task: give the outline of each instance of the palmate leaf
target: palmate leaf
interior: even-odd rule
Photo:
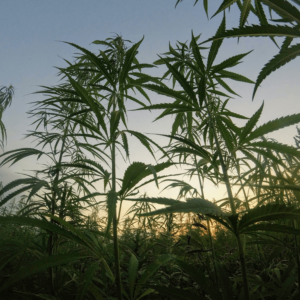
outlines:
[[[273,57],[263,68],[257,78],[254,89],[253,94],[253,99],[259,86],[264,79],[270,74],[287,63],[294,59],[298,56],[300,55],[300,44],[296,44],[285,50],[283,50]]]
[[[227,83],[222,80],[221,77],[215,76],[214,78],[220,85],[222,87],[228,92],[233,94],[239,97],[242,97],[239,95],[230,88],[227,84]]]
[[[135,131],[129,130],[124,130],[124,132],[128,132],[129,133],[135,137],[140,141],[142,145],[144,145],[154,158],[156,158],[155,157],[151,144],[155,146],[167,157],[168,157],[168,155],[164,149],[151,139],[149,138],[145,135],[141,133]]]
[[[157,185],[158,185],[157,179],[157,175],[156,173],[161,171],[173,165],[169,162],[162,163],[154,166],[149,165],[139,162],[133,162],[127,169],[124,174],[123,180],[122,183],[122,187],[118,194],[122,195],[122,196],[127,193],[134,188],[135,188],[138,183],[142,180],[148,176],[152,174],[153,175]]]
[[[219,7],[217,11],[212,17],[212,18],[218,14],[223,11],[227,8],[229,7],[236,2],[238,1],[236,0],[224,0],[220,7]]]
[[[260,187],[264,189],[280,189],[285,190],[300,191],[300,186],[296,185],[290,185],[286,184],[288,185],[260,185],[256,187]],[[254,185],[252,186],[257,186],[255,185]]]
[[[178,202],[180,201],[169,198],[159,197],[154,198],[154,197],[146,197],[142,198],[125,198],[125,200],[129,201],[133,201],[138,202],[136,201],[152,203],[156,204],[165,205],[172,205],[180,203]]]
[[[248,145],[251,147],[259,147],[264,148],[275,151],[276,152],[290,155],[296,157],[300,158],[300,152],[297,148],[287,145],[276,142],[266,141],[263,141],[259,142],[255,142]]]
[[[249,15],[251,6],[251,0],[244,0],[243,3],[240,19],[240,27],[243,27]]]
[[[269,8],[273,10],[279,15],[283,18],[285,18],[287,19],[291,22],[296,21],[299,25],[300,21],[300,12],[297,8],[287,1],[283,0],[262,0],[260,1],[269,7]]]
[[[0,291],[1,292],[15,284],[20,281],[30,276],[52,267],[68,264],[69,264],[80,259],[86,258],[88,256],[81,253],[76,252],[70,253],[57,255],[49,256],[43,258],[29,265],[27,265],[23,267],[16,273],[11,277],[1,286]]]
[[[76,91],[80,97],[92,110],[96,116],[99,124],[100,124],[102,128],[106,133],[106,126],[102,115],[100,112],[100,108],[102,111],[102,107],[100,107],[97,101],[92,97],[91,97],[89,92],[77,82],[74,80],[68,75],[67,75],[71,84]]]
[[[215,36],[203,42],[204,43],[212,41],[226,38],[247,37],[270,36],[277,37],[275,36],[292,37],[300,37],[300,31],[296,28],[294,28],[286,26],[264,25],[254,25],[250,26],[246,26],[242,28],[234,28],[230,30],[225,31],[224,33],[217,36]]]
[[[224,71],[224,69],[233,67],[240,63],[240,60],[252,52],[254,50],[252,50],[246,53],[240,54],[229,58],[219,64],[212,67],[211,70],[210,74],[220,73],[220,71]]]
[[[138,264],[139,264],[138,260],[135,255],[132,254],[129,263],[128,273],[128,277],[129,291],[131,299],[133,299],[135,283],[138,271]]]
[[[199,47],[192,31],[192,37],[191,44],[194,57],[197,63],[199,68],[200,68],[200,72],[202,73],[203,76],[205,73],[205,66],[201,56]]]
[[[118,199],[118,193],[115,192],[111,190],[111,191],[108,192],[106,201],[107,205],[108,216],[107,221],[106,235],[109,235],[110,228],[115,214],[116,212],[116,207]]]
[[[175,299],[190,300],[194,299],[205,300],[204,296],[202,296],[196,293],[195,291],[170,287],[155,285],[147,285],[147,287],[151,288],[156,291],[160,294],[165,296],[169,298],[167,299]]]
[[[54,224],[50,222],[43,220],[36,219],[25,217],[13,216],[11,217],[0,217],[0,224],[17,224],[27,226],[31,226],[41,228],[41,229],[53,232],[65,237],[77,243],[86,247],[87,247],[87,243],[80,238],[77,234],[73,234],[72,232]]]
[[[166,60],[165,63],[168,68],[171,72],[174,77],[184,90],[187,94],[192,100],[195,105],[197,105],[197,99],[195,94],[193,88],[184,76]]]
[[[300,235],[300,230],[295,228],[283,225],[277,224],[265,223],[261,223],[263,224],[256,224],[245,228],[238,233],[243,234],[259,233],[261,231],[266,231],[278,233],[283,233],[287,234]]]
[[[121,115],[119,111],[114,111],[111,113],[110,120],[110,136],[112,140],[113,138],[113,137],[117,132],[120,120]]]
[[[260,126],[249,134],[247,138],[244,139],[244,142],[249,142],[255,139],[272,132],[283,128],[292,125],[296,124],[300,122],[300,113],[284,117],[279,118],[268,122]]]
[[[135,299],[137,299],[144,284],[148,283],[147,282],[150,278],[153,275],[157,272],[161,265],[166,263],[174,258],[172,255],[168,254],[162,254],[162,255],[156,258],[155,262],[152,263],[147,266],[143,274],[137,284],[137,286],[135,292]]]
[[[257,123],[261,115],[264,105],[264,103],[263,102],[261,106],[258,110],[248,121],[241,132],[240,136],[240,140],[239,143],[242,144],[244,139],[247,137],[247,136],[253,129]]]
[[[124,84],[126,78],[130,69],[132,68],[132,64],[135,57],[137,53],[137,50],[142,42],[144,38],[144,36],[139,42],[135,44],[128,50],[126,52],[125,60],[120,73],[119,81],[121,85]],[[138,66],[141,67],[142,67],[142,65]]]
[[[66,42],[64,42],[82,51],[97,67],[103,74],[107,80],[113,87],[115,84],[113,79],[107,71],[106,67],[101,59],[99,58],[94,54],[86,49],[83,48],[75,44]]]
[[[271,221],[291,219],[300,219],[300,210],[294,208],[296,207],[287,206],[283,204],[268,204],[263,206],[251,209],[240,219],[239,224],[239,231],[245,230],[248,227],[258,222],[265,221]]]
[[[90,268],[88,268],[85,272],[84,275],[79,279],[83,281],[83,284],[79,286],[79,290],[77,293],[76,300],[83,300],[89,288],[92,283],[94,275],[99,268],[99,262],[97,262],[88,267]]]
[[[234,153],[234,151],[236,143],[236,139],[234,135],[230,133],[230,132],[227,127],[226,124],[223,124],[220,119],[219,120],[217,117],[216,122],[218,126],[218,129],[225,143],[227,148],[230,152],[230,153]]]
[[[186,273],[192,280],[196,282],[201,289],[206,293],[211,296],[213,300],[217,300],[219,295],[218,291],[215,290],[207,279],[204,273],[198,270],[193,266],[188,264],[185,262],[181,260],[177,259],[176,263],[184,273]]]
[[[222,40],[214,40],[211,45],[207,61],[207,71],[209,72],[218,53],[220,47],[222,43]],[[222,21],[216,33],[216,37],[217,36],[224,33],[226,29],[226,20],[225,13],[222,20]]]
[[[15,188],[21,185],[30,185],[30,186],[35,184],[40,181],[39,180],[35,178],[25,178],[21,179],[15,180],[4,186],[0,191],[0,196],[2,196],[2,195],[10,190]]]
[[[191,212],[205,214],[210,214],[218,216],[226,216],[227,214],[222,211],[218,206],[207,200],[198,198],[191,198],[186,200],[188,201],[186,202],[180,202],[182,201],[177,202],[177,204],[172,205],[169,207],[151,212],[143,214],[140,214],[140,216],[150,216],[162,214],[173,213],[186,213]]]
[[[237,81],[249,83],[254,84],[254,82],[246,77],[236,73],[225,70],[220,70],[222,71],[215,72],[221,75],[221,78],[226,78]]]
[[[185,103],[189,105],[193,105],[193,102],[187,97],[180,92],[169,88],[167,87],[163,87],[158,85],[152,84],[143,84],[142,87],[146,88],[159,94],[173,98],[180,100]],[[141,110],[146,108],[141,108],[137,110]]]
[[[178,141],[188,146],[192,149],[197,152],[199,156],[200,156],[208,161],[211,161],[211,154],[202,147],[198,145],[189,139],[182,136],[176,135],[160,135],[163,136],[168,137],[171,139],[177,140]]]
[[[6,156],[1,163],[0,166],[2,166],[10,162],[11,162],[11,165],[15,164],[17,162],[22,159],[32,155],[37,155],[37,160],[43,155],[47,155],[46,153],[37,149],[31,148],[21,148],[19,149],[13,150],[5,152],[4,153],[0,155],[0,157],[2,157]]]
[[[34,185],[35,184],[29,184],[31,185],[26,185],[26,186],[19,189],[11,193],[3,198],[0,202],[0,207],[4,205],[10,200],[14,198],[16,196],[22,193],[31,189]],[[0,198],[1,200],[1,195]]]

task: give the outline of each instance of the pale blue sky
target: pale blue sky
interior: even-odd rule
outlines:
[[[39,0],[6,0],[1,2],[0,21],[1,44],[0,49],[0,85],[12,85],[16,88],[12,106],[5,112],[3,120],[7,128],[8,142],[5,149],[9,150],[24,147],[34,147],[28,142],[20,139],[30,128],[31,120],[27,118],[26,112],[30,109],[30,102],[41,99],[42,95],[31,95],[41,85],[54,85],[58,83],[55,66],[64,66],[63,58],[71,60],[75,49],[59,41],[68,41],[93,50],[98,49],[90,42],[111,37],[115,33],[120,34],[126,39],[136,42],[145,36],[139,51],[139,61],[150,63],[157,59],[157,55],[167,51],[169,42],[174,45],[177,40],[184,42],[190,39],[192,29],[196,35],[202,33],[201,40],[210,38],[216,31],[223,16],[218,16],[208,21],[203,9],[201,1],[193,8],[194,0],[185,0],[174,10],[175,0],[53,0],[49,1]],[[300,60],[296,59],[267,78],[259,89],[253,103],[252,100],[252,86],[228,81],[235,91],[243,97],[231,100],[229,107],[236,112],[251,116],[265,99],[265,107],[260,123],[282,116],[300,112],[299,97],[300,93],[299,74]],[[254,49],[252,53],[244,59],[244,63],[237,66],[235,71],[255,80],[261,68],[278,51],[269,38],[243,38],[238,42],[232,39],[225,40],[217,58],[217,63],[231,56]],[[155,123],[151,123],[158,113],[132,112],[129,116],[129,126],[142,132],[170,133],[170,118]],[[5,184],[17,177],[13,173],[35,168],[35,160],[27,160],[9,169],[2,167],[0,180]],[[270,136],[284,143],[293,144],[293,137],[296,133],[295,125]],[[135,143],[132,147],[132,161],[152,162],[150,156],[141,152],[140,148]],[[227,16],[227,29],[238,26],[238,16],[235,8]],[[213,14],[222,1],[209,1],[209,15]],[[151,94],[154,103],[162,102],[162,97]],[[163,69],[156,69],[152,74],[161,74]],[[257,22],[252,17],[249,22]],[[120,163],[120,173],[122,173],[122,163]],[[164,139],[156,139],[163,143]]]

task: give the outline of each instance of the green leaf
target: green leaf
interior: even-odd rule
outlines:
[[[246,139],[245,138],[244,142],[249,142],[255,139],[272,132],[288,126],[296,124],[300,122],[300,112],[299,114],[295,114],[290,116],[282,117],[281,118],[270,121],[262,125],[250,133]]]
[[[246,53],[240,54],[229,58],[217,65],[213,66],[210,73],[211,75],[216,73],[220,73],[220,71],[224,71],[224,69],[233,67],[237,65],[240,61],[240,60],[246,56],[250,53],[252,52],[252,50]]]
[[[183,202],[179,201],[178,203],[166,208],[143,214],[140,214],[140,216],[150,216],[162,214],[173,213],[187,213],[191,212],[205,214],[211,214],[219,216],[225,216],[228,214],[223,212],[220,208],[211,202],[204,199],[196,198],[189,198],[191,199],[187,199],[187,202]]]
[[[232,72],[224,70],[220,70],[222,71],[215,72],[221,75],[221,78],[226,78],[231,79],[237,81],[249,83],[253,84],[254,82],[251,80],[239,74]]]
[[[83,284],[81,285],[79,290],[77,293],[76,300],[83,300],[89,288],[92,283],[94,276],[95,272],[97,271],[99,267],[99,262],[95,263],[90,266],[89,267],[84,274],[84,276],[79,279],[83,280]]]
[[[132,63],[137,53],[137,50],[142,42],[144,38],[144,36],[139,42],[135,44],[128,50],[126,52],[125,60],[120,74],[120,78],[119,80],[120,84],[124,84],[126,78],[129,71],[132,67]]]
[[[264,141],[260,141],[262,142],[256,142],[249,144],[249,146],[256,147],[260,147],[275,151],[281,153],[290,155],[296,157],[300,158],[300,153],[299,149],[296,148],[288,145],[277,143],[279,142]]]
[[[37,160],[43,155],[47,155],[44,152],[37,149],[31,148],[20,148],[22,149],[18,149],[5,152],[2,154],[0,156],[1,157],[9,155],[9,156],[4,159],[1,163],[0,166],[4,166],[3,165],[12,161],[11,165],[10,166],[14,164],[20,160],[29,156],[34,155],[38,155]]]
[[[193,101],[194,105],[195,104],[197,103],[197,99],[195,94],[193,88],[182,74],[175,69],[166,59],[165,62],[165,63],[172,74],[176,79],[181,86],[187,94]]]
[[[264,224],[258,224],[247,227],[240,231],[241,234],[256,233],[257,233],[260,231],[266,231],[278,233],[283,233],[287,234],[300,235],[300,230],[295,228],[283,225],[266,223]]]
[[[244,140],[247,136],[253,129],[257,123],[260,117],[264,106],[264,101],[261,106],[258,110],[248,121],[242,131],[240,135],[240,139],[239,143],[242,144]]]
[[[189,105],[193,105],[193,103],[185,96],[180,92],[178,91],[176,91],[167,87],[164,87],[152,84],[145,84],[141,86],[155,92],[159,94],[173,98],[180,100],[185,103]],[[142,107],[141,109],[143,109]]]
[[[128,275],[128,280],[130,295],[131,299],[133,299],[135,284],[136,279],[138,271],[138,265],[139,263],[136,257],[132,254],[129,264]]]
[[[8,288],[20,281],[30,276],[40,272],[51,267],[60,266],[60,265],[69,264],[77,260],[82,259],[87,257],[88,256],[77,252],[78,253],[71,253],[49,256],[45,257],[29,265],[27,265],[23,267],[16,273],[5,282],[0,289],[0,292],[3,291]]]
[[[157,285],[150,285],[149,287],[156,291],[161,295],[168,297],[167,299],[180,299],[185,300],[189,299],[190,300],[194,299],[205,300],[205,298],[198,294],[194,291],[184,289],[180,289],[172,287],[161,286]]]
[[[240,27],[243,27],[249,15],[251,6],[251,0],[244,0],[243,3],[240,19]]]
[[[287,63],[294,59],[298,56],[300,55],[300,44],[296,44],[285,50],[283,50],[273,57],[263,68],[257,78],[254,89],[253,94],[253,99],[259,86],[266,77],[273,72]]]
[[[143,198],[125,198],[125,200],[130,201],[139,201],[143,202],[152,203],[163,205],[169,205],[178,204],[179,202],[178,200],[170,199],[172,198],[156,197],[158,198],[150,197],[145,197]]]
[[[192,153],[198,153],[196,154],[202,157],[208,161],[211,161],[211,154],[202,147],[198,145],[189,139],[182,136],[176,135],[160,135],[163,136],[168,137],[171,139],[173,139],[178,141],[188,146],[192,149],[191,152]]]
[[[102,60],[95,55],[91,52],[75,44],[66,42],[64,42],[80,50],[87,55],[87,56],[98,68],[103,74],[109,83],[113,86],[115,85],[113,78],[110,75],[107,71],[105,66]]]
[[[205,73],[205,66],[203,62],[199,47],[192,31],[192,40],[191,42],[193,54],[195,59],[202,74],[203,76]]]
[[[225,267],[220,264],[221,263],[216,263],[218,276],[219,281],[221,290],[222,290],[223,299],[234,299],[232,288],[232,283],[229,278],[229,274],[226,271]]]
[[[116,207],[118,199],[118,193],[115,192],[111,190],[111,191],[108,192],[106,201],[107,203],[108,217],[107,222],[106,235],[108,235],[110,230],[111,224],[112,221],[116,211]]]
[[[156,172],[159,172],[171,166],[173,164],[169,162],[168,162],[155,165],[156,166],[145,165],[144,163],[138,162],[134,162],[125,171],[122,183],[122,187],[118,194],[122,195],[122,196],[132,189],[142,180],[148,176],[152,174],[153,174],[155,180],[157,181],[157,177]]]
[[[296,21],[299,25],[300,21],[300,13],[298,9],[290,3],[288,1],[280,0],[260,0],[271,9],[273,10],[279,15],[283,18],[285,18],[289,20],[291,22]]]
[[[268,221],[268,222],[272,221],[290,219],[300,219],[300,210],[298,210],[293,207],[289,207],[283,204],[267,204],[267,205],[251,209],[240,219],[239,224],[239,230],[242,231],[246,228],[258,222],[264,221]]]
[[[225,9],[229,7],[237,1],[238,0],[224,0],[220,7],[219,7],[217,11],[212,17],[212,18],[221,12],[225,10]]]
[[[119,111],[114,111],[111,113],[110,120],[110,135],[112,140],[113,137],[116,133],[118,129],[120,119],[120,115],[121,115]]]
[[[223,33],[213,37],[203,42],[204,43],[212,41],[226,38],[247,37],[269,36],[274,37],[278,36],[289,37],[300,37],[300,32],[298,29],[286,26],[264,25],[254,25],[250,26],[246,26],[242,28],[234,28],[230,30],[228,30]]]
[[[155,260],[156,261],[148,265],[140,279],[137,284],[136,290],[135,293],[135,297],[136,299],[141,290],[143,285],[147,283],[147,282],[150,278],[153,275],[157,272],[161,265],[166,263],[174,258],[172,255],[168,254],[164,254],[160,256]]]
[[[222,43],[222,40],[214,40],[210,48],[210,49],[207,61],[207,69],[209,72],[211,68],[214,61],[216,57],[220,47]],[[226,18],[224,13],[224,16],[220,25],[216,33],[216,36],[220,35],[224,33],[226,29]]]
[[[219,298],[216,297],[219,296],[218,291],[214,290],[212,286],[205,276],[204,272],[198,270],[193,266],[181,260],[177,259],[176,262],[180,269],[184,272],[189,276],[190,276],[193,281],[197,283],[201,290],[202,290],[215,300]]]

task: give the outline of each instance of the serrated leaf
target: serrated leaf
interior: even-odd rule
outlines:
[[[243,3],[240,19],[240,27],[243,27],[245,23],[246,22],[250,12],[251,4],[251,0],[244,0]]]
[[[257,224],[247,227],[240,231],[241,234],[256,233],[257,233],[260,231],[266,231],[278,233],[283,233],[287,234],[300,235],[300,230],[295,228],[283,225],[277,224],[266,223],[264,224]]]
[[[269,8],[273,10],[279,15],[283,18],[287,18],[290,22],[296,21],[299,25],[300,21],[300,12],[297,8],[287,1],[283,0],[262,0],[260,1],[269,7]]]
[[[133,299],[135,284],[136,279],[138,270],[138,265],[139,263],[137,258],[132,254],[131,258],[129,262],[128,277],[129,290],[131,299]]]
[[[183,202],[179,201],[178,203],[166,208],[143,214],[140,214],[140,216],[150,216],[162,214],[173,213],[186,213],[191,212],[205,214],[211,214],[219,216],[226,216],[227,214],[223,212],[220,208],[211,202],[204,199],[196,198],[190,198],[186,200],[188,201],[187,202]]]
[[[136,299],[141,290],[143,285],[146,284],[150,277],[155,274],[162,264],[166,263],[174,258],[172,255],[168,254],[164,254],[156,258],[155,262],[154,262],[147,266],[143,274],[137,284],[137,285],[135,293],[135,297]]]
[[[211,45],[207,61],[207,71],[209,72],[216,57],[220,47],[222,43],[222,40],[214,40]],[[216,36],[220,35],[224,33],[226,29],[226,20],[225,13],[222,20],[222,21],[216,33]]]
[[[253,99],[259,86],[266,77],[279,68],[283,66],[287,63],[294,59],[298,56],[300,55],[300,44],[296,44],[285,50],[283,50],[273,57],[263,68],[257,78],[254,89],[253,94]]]
[[[286,26],[264,25],[254,25],[250,26],[246,26],[242,28],[234,28],[230,30],[225,31],[225,33],[213,37],[203,42],[204,43],[212,41],[226,38],[247,37],[270,36],[277,37],[275,36],[292,37],[300,37],[300,32],[298,29]]]
[[[22,280],[28,277],[44,270],[48,268],[70,263],[77,260],[82,259],[87,257],[88,256],[77,252],[75,253],[71,253],[49,256],[45,257],[33,263],[23,267],[16,273],[5,282],[0,289],[0,292],[3,291],[21,280]]]
[[[240,139],[239,143],[243,144],[243,141],[247,136],[253,129],[257,123],[260,117],[264,106],[264,101],[261,106],[257,111],[248,121],[244,127],[240,135]]]
[[[290,116],[282,117],[268,122],[260,126],[249,134],[247,138],[243,141],[245,142],[249,142],[255,139],[272,132],[288,126],[296,124],[300,122],[300,112],[299,114],[295,114]]]
[[[268,204],[263,206],[251,209],[240,219],[239,224],[239,231],[245,230],[248,227],[258,222],[265,221],[272,221],[290,219],[300,219],[300,210],[298,210],[293,207],[289,207],[283,204]]]

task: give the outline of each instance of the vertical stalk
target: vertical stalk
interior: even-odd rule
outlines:
[[[236,216],[236,210],[235,206],[232,192],[231,188],[227,171],[227,166],[226,166],[222,155],[220,146],[214,123],[210,109],[210,107],[206,97],[205,98],[205,103],[207,107],[210,124],[213,131],[214,138],[221,165],[225,183],[229,200],[230,205],[232,214]],[[245,300],[250,300],[249,290],[245,260],[244,255],[244,250],[241,241],[240,235],[236,234],[237,241],[239,253],[239,259],[240,259],[242,275],[245,295]]]
[[[69,120],[68,120],[63,134],[62,143],[59,157],[58,161],[58,165],[60,165],[62,161],[64,149],[65,149],[66,137],[68,130],[69,124]],[[53,269],[51,266],[49,269],[50,284],[51,296],[55,296],[54,278]],[[57,194],[56,189],[53,189],[53,191],[51,199],[51,215],[54,215],[55,213],[56,200]],[[53,255],[53,239],[54,235],[52,231],[51,231],[49,236],[48,243],[48,255],[51,256]],[[60,173],[59,169],[58,169],[55,177],[53,182],[53,186],[57,183],[59,179]],[[54,219],[51,219],[50,223],[54,223]]]
[[[113,218],[113,230],[114,252],[115,259],[116,277],[116,281],[118,300],[122,300],[122,289],[120,271],[119,251],[118,242],[118,227],[117,210],[116,203],[114,207]],[[116,167],[115,138],[115,134],[113,134],[112,139],[111,156],[112,154],[112,192],[116,194]]]
[[[217,286],[219,291],[219,283],[217,271],[216,262],[215,251],[213,242],[212,237],[210,225],[210,219],[209,217],[205,217],[207,218],[207,225],[209,238],[210,244],[210,246],[212,250],[213,260],[213,264],[216,280]],[[201,181],[199,170],[198,171],[196,156],[194,155],[195,164],[197,169],[197,173],[199,184],[201,191],[201,196],[203,199],[205,198],[204,195],[203,185]]]
[[[298,292],[300,295],[300,290],[299,286],[300,280],[300,263],[298,249],[298,240],[297,235],[294,235],[295,249],[294,247],[295,254],[294,252],[297,266],[297,270],[298,284]],[[296,220],[292,220],[293,228],[297,229],[297,225]],[[291,204],[287,191],[285,191],[288,202],[291,206]]]

